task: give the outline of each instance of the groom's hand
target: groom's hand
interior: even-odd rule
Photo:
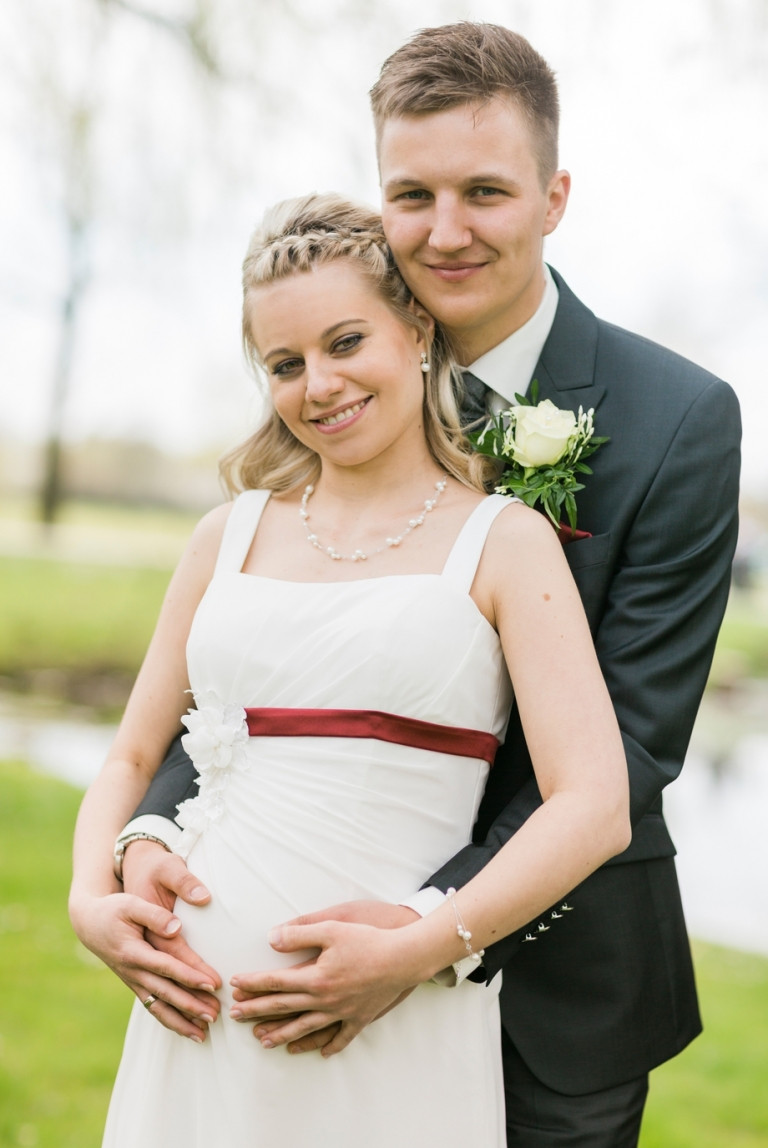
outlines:
[[[139,839],[131,842],[126,847],[122,864],[123,890],[171,910],[178,897],[190,905],[202,905],[210,901],[210,892],[188,869],[181,857],[169,851],[156,841]]]
[[[385,931],[408,925],[419,919],[417,913],[405,907],[381,902],[362,901],[348,902],[294,919],[275,929],[269,939],[274,949],[288,953],[314,946],[322,951],[315,959],[287,969],[238,975],[233,981],[236,1004],[232,1015],[241,1021],[258,1020],[253,1032],[266,1048],[286,1043],[291,1053],[319,1050],[327,1057],[344,1049],[365,1026],[403,1001],[419,981],[394,958],[389,962]]]

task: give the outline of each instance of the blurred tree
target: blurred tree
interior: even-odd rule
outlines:
[[[363,0],[283,0],[278,4],[260,0],[5,0],[13,47],[0,46],[0,64],[13,74],[21,112],[11,127],[31,163],[31,184],[47,220],[53,207],[58,221],[58,249],[32,271],[55,280],[55,337],[40,495],[42,521],[55,522],[65,492],[62,461],[69,403],[89,333],[87,321],[93,285],[125,280],[128,257],[140,263],[151,248],[176,243],[206,215],[200,201],[232,204],[237,185],[247,183],[250,202],[257,197],[262,172],[283,145],[286,124],[306,122],[306,140],[314,133],[319,101],[298,61],[310,59],[325,87],[322,100],[335,99],[326,114],[328,131],[347,148],[350,169],[360,170],[372,154],[367,140],[361,142],[358,109],[366,117],[364,91],[354,115],[345,104],[345,90],[324,66],[324,49],[331,39],[369,61],[372,80],[387,43],[393,47],[406,35],[412,18],[407,0],[399,0],[372,13]],[[441,20],[456,19],[462,6],[458,0],[441,0]]]
[[[55,521],[62,496],[62,429],[67,396],[71,385],[74,350],[82,303],[91,277],[90,234],[96,207],[95,200],[93,144],[99,105],[98,82],[100,58],[103,52],[105,27],[102,19],[94,19],[84,31],[84,47],[88,66],[77,73],[75,89],[68,92],[65,79],[50,58],[45,72],[38,76],[38,105],[49,122],[57,150],[61,178],[60,203],[66,250],[63,293],[61,301],[57,350],[55,354],[40,500],[41,520],[48,525]]]
[[[195,0],[179,18],[123,0],[81,0],[78,15],[78,34],[73,43],[73,59],[60,50],[60,40],[44,30],[34,3],[27,8],[31,43],[35,48],[27,76],[27,88],[34,117],[43,122],[58,176],[58,194],[65,250],[64,282],[59,312],[58,337],[54,359],[40,498],[40,518],[47,526],[56,520],[64,495],[62,464],[62,445],[66,405],[72,383],[75,348],[84,299],[93,274],[91,251],[92,234],[107,203],[106,181],[100,171],[99,130],[111,110],[103,77],[112,62],[116,41],[114,23],[120,11],[139,19],[154,29],[172,34],[198,67],[212,79],[222,80],[222,69],[216,55],[212,33],[212,5],[206,0]]]

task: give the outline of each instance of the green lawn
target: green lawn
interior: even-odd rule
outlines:
[[[119,1057],[122,1033],[130,1004],[129,992],[75,940],[66,913],[72,830],[81,794],[70,786],[29,772],[22,764],[0,764],[0,1089],[0,1147],[29,1146],[44,1148],[89,1148],[98,1146],[112,1080]]]
[[[80,794],[68,785],[34,774],[21,764],[0,764],[0,1046],[0,1148],[97,1148],[130,1001],[128,991],[78,945],[67,923],[66,908],[71,833]],[[674,1062],[654,1072],[641,1148],[768,1148],[768,1097],[764,1086],[768,1067],[768,960],[698,943],[695,958],[707,1032]]]

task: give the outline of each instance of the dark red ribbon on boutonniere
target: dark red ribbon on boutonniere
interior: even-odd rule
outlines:
[[[558,538],[563,546],[575,541],[591,538],[592,534],[590,532],[577,529],[572,527],[566,523],[560,522],[557,529]]]

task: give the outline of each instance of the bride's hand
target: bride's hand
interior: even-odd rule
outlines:
[[[180,935],[181,922],[167,910],[132,895],[117,893],[102,897],[81,897],[70,900],[70,916],[77,935],[84,945],[110,967],[143,1003],[151,996],[158,998],[150,1007],[151,1014],[164,1025],[181,1035],[200,1041],[204,1039],[208,1025],[217,1018],[220,1006],[213,994],[221,982],[218,974],[192,951]],[[145,932],[163,938],[166,951],[160,951],[145,939]]]
[[[287,1043],[290,1052],[321,1051],[327,1057],[345,1048],[363,1028],[401,1002],[421,978],[388,953],[387,932],[418,920],[418,914],[405,907],[372,901],[348,902],[286,923],[269,939],[276,950],[290,953],[309,946],[322,949],[318,957],[293,968],[240,975],[232,979],[236,1004],[232,1014],[238,1020],[258,1022],[253,1031],[265,1048]]]

